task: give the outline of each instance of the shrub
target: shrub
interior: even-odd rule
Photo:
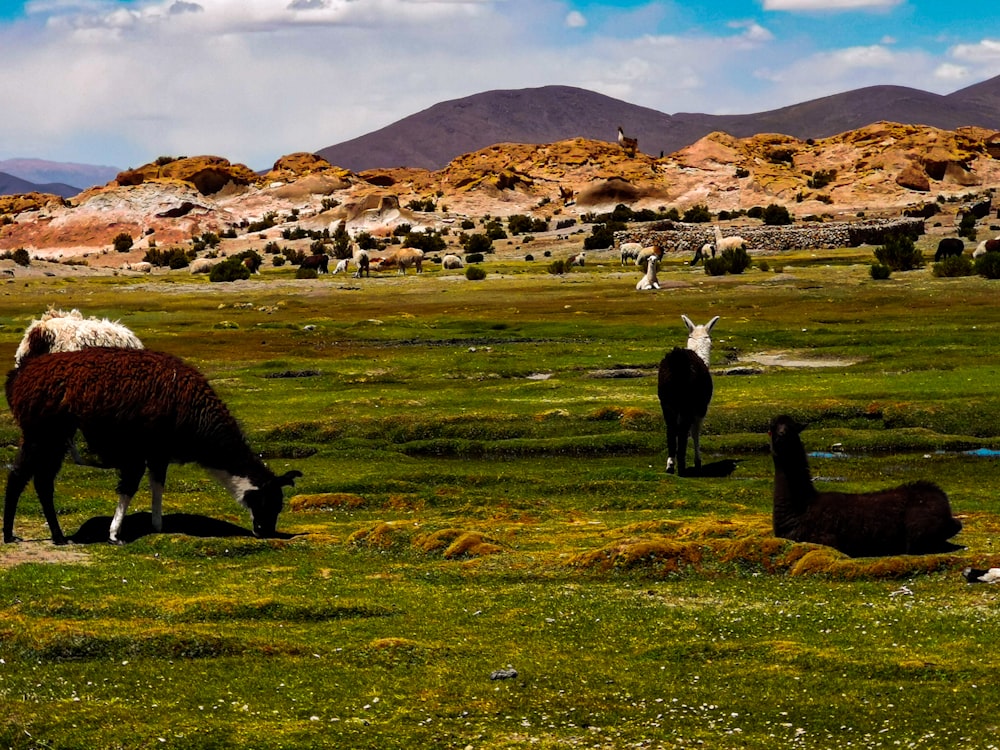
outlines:
[[[705,204],[696,204],[685,211],[683,215],[683,221],[689,223],[703,223],[712,221],[712,213]]]
[[[885,280],[889,278],[892,270],[886,265],[880,263],[876,263],[871,265],[870,274],[872,279],[877,280]]]
[[[963,237],[972,241],[976,241],[977,235],[977,231],[976,226],[977,220],[974,214],[970,213],[963,214],[963,215],[959,225],[958,233],[960,237]]]
[[[481,253],[471,253],[465,255],[465,260],[467,264],[476,263],[482,263],[484,260],[484,255]]]
[[[758,263],[758,267],[760,271],[765,272],[765,273],[769,271],[770,267],[768,262],[763,260]]]
[[[175,247],[164,250],[155,247],[151,247],[145,254],[143,260],[150,263],[155,266],[161,267],[165,266],[174,269],[186,267],[190,263],[185,250],[179,247]]]
[[[725,271],[732,274],[742,274],[751,264],[750,258],[747,252],[743,247],[739,248],[726,248],[721,254],[721,259],[725,264]]]
[[[788,225],[792,223],[792,218],[787,208],[777,204],[772,203],[763,209],[761,217],[765,225],[770,225],[774,226],[783,225]]]
[[[714,258],[705,259],[704,266],[706,274],[713,276],[721,276],[726,274],[727,270],[727,265],[725,260],[721,257]]]
[[[469,236],[463,244],[466,253],[484,254],[494,252],[493,243],[492,239],[484,233],[476,233]]]
[[[973,264],[970,258],[964,255],[946,257],[942,262],[933,263],[932,272],[935,277],[958,277],[969,276],[974,273]]]
[[[30,266],[31,260],[29,252],[25,248],[21,247],[14,250],[9,257],[18,265],[24,267]]]
[[[251,272],[243,263],[241,259],[237,257],[231,257],[215,265],[210,271],[209,278],[210,282],[228,282],[250,278]]]
[[[749,177],[750,171],[743,167],[737,167],[735,173],[736,178],[740,179],[744,178]]]
[[[988,279],[1000,279],[1000,252],[988,252],[976,259],[974,267],[977,274]]]
[[[480,266],[467,266],[465,270],[465,277],[469,280],[481,280],[486,278],[487,274],[486,270]]]
[[[277,254],[272,256],[272,262],[273,266],[278,267],[282,266],[286,263],[286,259],[283,255]]]
[[[112,243],[116,252],[125,253],[132,249],[133,243],[133,238],[126,232],[122,232],[115,236]]]
[[[829,184],[836,179],[837,173],[837,169],[831,169],[827,170],[817,170],[807,182],[807,187],[814,189],[821,189]]]
[[[924,261],[921,251],[917,249],[912,238],[904,235],[895,235],[888,238],[885,244],[875,249],[874,254],[879,263],[886,266],[893,271],[905,271],[924,266]]]
[[[318,278],[318,274],[316,269],[312,268],[306,268],[300,267],[296,270],[295,279],[314,279]]]
[[[594,225],[591,231],[591,235],[585,238],[583,244],[583,250],[598,250],[612,247],[614,243],[614,236],[615,232],[625,229],[624,223],[620,222],[609,221],[609,222]]]
[[[547,268],[547,272],[554,275],[561,275],[567,272],[571,267],[567,262],[561,259],[557,259],[550,263]]]

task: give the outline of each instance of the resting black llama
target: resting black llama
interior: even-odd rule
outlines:
[[[695,326],[687,316],[681,315],[689,333],[687,348],[674,347],[660,362],[658,376],[658,395],[666,426],[668,455],[666,471],[672,474],[676,470],[680,477],[687,472],[686,462],[687,442],[690,434],[694,449],[695,469],[701,469],[700,430],[713,394],[713,384],[709,368],[711,348],[710,332],[720,317],[716,316],[703,326]]]
[[[866,493],[818,492],[813,485],[800,433],[803,427],[787,416],[781,415],[773,420],[769,428],[770,444],[775,470],[773,526],[775,536],[801,542],[809,542],[833,547],[852,557],[945,553],[962,548],[947,541],[961,530],[963,524],[953,517],[947,495],[932,482],[920,481],[885,490]]]
[[[62,465],[67,440],[79,430],[105,465],[118,469],[118,505],[110,526],[110,541],[117,544],[120,527],[147,466],[150,472],[153,528],[162,531],[162,495],[169,463],[195,462],[208,469],[251,514],[254,534],[261,537],[273,536],[283,503],[282,487],[291,485],[302,472],[292,471],[276,477],[250,448],[236,421],[200,372],[172,355],[146,350],[101,347],[31,358],[7,375],[6,394],[11,413],[22,434],[19,451],[9,474],[5,495],[3,526],[4,542],[18,541],[13,532],[17,503],[27,483],[32,480],[54,543],[66,543],[54,509],[54,480]]]

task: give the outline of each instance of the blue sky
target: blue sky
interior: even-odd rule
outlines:
[[[310,151],[370,132],[438,102],[488,90],[557,84],[578,86],[665,112],[736,113],[762,111],[867,85],[896,84],[945,94],[1000,74],[1000,13],[994,0],[710,0],[592,2],[568,0],[33,0],[22,2],[0,1],[0,92],[0,159],[29,157],[125,167],[141,165],[161,155],[217,154],[259,170],[292,151]]]

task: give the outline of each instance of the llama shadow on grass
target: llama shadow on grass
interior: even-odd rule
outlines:
[[[729,476],[736,470],[739,461],[735,459],[723,459],[716,461],[703,464],[699,467],[688,466],[681,476],[688,478],[706,477],[715,478],[724,478]]]
[[[230,522],[196,514],[176,513],[163,515],[162,534],[176,534],[204,538],[216,538],[255,537],[251,530]],[[69,537],[70,541],[77,544],[105,543],[109,541],[111,516],[97,516],[86,521],[75,534]],[[118,536],[122,543],[129,543],[149,535],[155,534],[152,524],[152,515],[149,511],[127,515],[124,519]],[[277,532],[270,538],[287,540],[297,535]]]

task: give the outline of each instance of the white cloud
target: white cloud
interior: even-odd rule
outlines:
[[[573,10],[566,15],[565,23],[567,27],[576,29],[587,27],[587,19],[581,12]]]
[[[763,0],[763,10],[782,11],[818,11],[841,10],[852,10],[872,8],[889,8],[900,4],[904,0]]]
[[[951,47],[950,54],[956,58],[967,62],[993,64],[1000,63],[1000,40],[985,39],[975,44],[962,44]]]
[[[971,73],[968,67],[951,63],[943,63],[935,68],[933,75],[936,79],[951,83],[956,82],[960,83],[970,80]]]
[[[736,21],[730,22],[729,27],[742,30],[741,39],[746,42],[753,44],[761,44],[773,41],[775,37],[769,30],[755,22],[751,21]]]

